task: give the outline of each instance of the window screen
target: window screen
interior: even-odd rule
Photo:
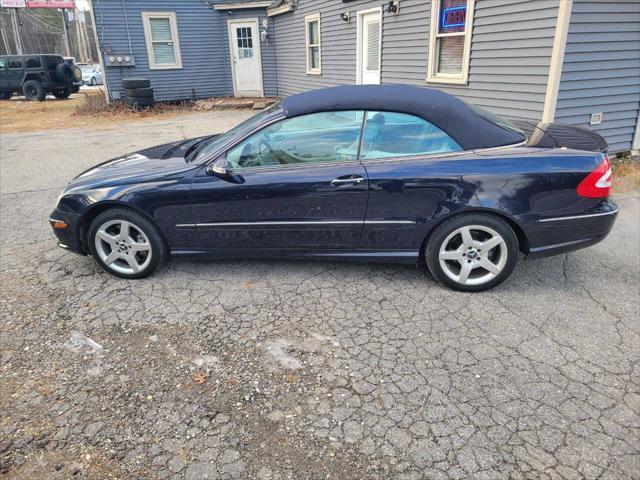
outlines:
[[[175,54],[172,36],[170,18],[150,18],[149,21],[153,47],[154,60],[156,64],[175,64]]]
[[[146,41],[150,68],[182,68],[178,36],[176,16],[174,12],[142,12],[144,23]]]
[[[449,78],[459,78],[464,77],[465,57],[469,53],[465,51],[466,41],[466,36],[472,34],[468,20],[470,15],[468,9],[473,7],[474,3],[467,0],[433,0],[434,10],[432,14],[436,16],[434,29],[435,33],[432,38],[433,42],[430,48],[433,50],[429,60],[434,63],[430,66],[430,75],[444,79]]]
[[[319,73],[321,68],[320,49],[320,19],[318,15],[313,15],[305,18],[306,27],[307,55],[307,72],[314,73]]]

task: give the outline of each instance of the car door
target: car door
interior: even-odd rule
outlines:
[[[299,250],[315,249],[324,250],[357,248],[363,226],[368,196],[366,173],[357,156],[364,114],[360,111],[324,112],[283,119],[262,129],[232,147],[215,164],[224,163],[229,173],[221,176],[211,175],[211,169],[204,167],[196,176],[192,185],[192,209],[201,249],[276,249]]]
[[[473,190],[463,188],[464,184],[451,166],[465,157],[462,149],[450,136],[433,124],[415,116],[402,113],[367,111],[360,158],[367,172],[370,190],[365,224],[359,248],[377,250],[417,250],[422,243],[434,215],[446,202],[448,198],[473,194]]]
[[[8,62],[8,68],[7,73],[9,88],[16,90],[21,90],[22,81],[24,76],[23,63],[21,57],[9,57]]]

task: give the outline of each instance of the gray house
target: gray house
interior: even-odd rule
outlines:
[[[438,88],[503,115],[548,122],[553,120],[592,127],[606,138],[613,153],[640,149],[640,4],[639,0],[360,0],[126,0],[93,0],[93,10],[106,73],[107,93],[111,99],[123,98],[122,77],[141,76],[151,79],[157,99],[166,100],[220,96],[284,96],[301,91],[342,84],[367,83],[403,83]]]

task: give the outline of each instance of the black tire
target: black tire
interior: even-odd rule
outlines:
[[[29,80],[24,83],[22,89],[24,95],[28,100],[35,101],[43,101],[46,97],[46,92],[42,86],[38,81],[34,80]]]
[[[61,63],[56,66],[55,71],[55,77],[59,82],[68,83],[73,83],[74,79],[74,68],[66,63]]]
[[[52,91],[53,96],[59,99],[66,99],[70,96],[72,92],[72,88],[66,87],[68,88],[59,89]]]
[[[168,248],[159,230],[150,220],[131,210],[120,208],[112,208],[98,215],[90,224],[87,237],[90,251],[97,263],[107,272],[119,277],[127,279],[137,279],[149,276],[158,268],[164,264],[168,257]],[[100,247],[96,246],[96,235],[99,229],[112,222],[123,222],[128,222],[133,226],[129,228],[132,234],[141,233],[147,237],[150,248],[150,258],[148,264],[143,256],[145,252],[135,253],[129,250],[114,261],[111,265],[107,265],[97,248],[103,248],[102,254],[107,253],[105,249],[109,249],[109,253],[114,251],[110,248],[110,244],[106,242]],[[117,270],[130,268],[128,257],[132,254],[137,256],[135,260],[143,262],[144,268],[135,273],[129,273]],[[140,241],[140,234],[136,241]],[[118,227],[116,223],[113,228]]]
[[[150,87],[150,82],[148,79],[136,78],[126,78],[121,80],[122,85],[125,89],[129,89],[146,88]]]
[[[154,99],[153,98],[145,97],[127,97],[126,101],[127,105],[132,106],[146,107],[149,106],[153,105],[154,101]]]
[[[72,65],[74,66],[71,66],[73,74],[73,81],[76,82],[81,82],[82,80],[82,70],[76,65]]]
[[[71,90],[71,93],[78,93],[80,90],[81,85],[74,85]]]
[[[436,280],[454,290],[469,292],[478,292],[488,290],[498,285],[507,279],[513,271],[517,262],[519,247],[517,236],[507,222],[494,215],[482,213],[470,213],[456,216],[446,221],[437,227],[431,235],[425,249],[424,255],[430,272]],[[454,252],[462,251],[460,260],[442,260],[451,275],[456,268],[460,268],[459,278],[466,262],[474,266],[469,275],[469,281],[483,282],[476,284],[460,283],[449,276],[440,263],[440,252],[443,247],[450,247],[456,248],[456,242],[463,240],[461,235],[448,238],[462,227],[481,227],[476,230],[472,229],[472,241],[485,241],[478,236],[484,233],[480,228],[486,228],[498,234],[503,239],[503,243],[484,252],[475,246],[469,249],[464,245],[460,244]],[[481,262],[488,260],[493,264],[503,264],[499,273],[485,281],[481,278],[490,277],[489,270],[483,268]],[[454,253],[450,248],[445,249]]]
[[[13,97],[13,92],[0,92],[0,99],[4,100],[8,100]]]
[[[127,97],[146,97],[153,98],[154,96],[154,89],[149,87],[145,88],[127,89],[125,89]]]
[[[97,81],[95,77],[92,77],[90,83],[91,86],[95,86],[97,85]]]

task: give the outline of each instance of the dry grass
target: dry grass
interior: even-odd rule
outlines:
[[[113,102],[107,105],[103,92],[100,96],[92,95],[87,95],[83,101],[76,106],[73,113],[77,116],[97,116],[101,118],[107,117],[124,120],[162,116],[187,112],[193,110],[193,103],[189,101],[172,104],[159,102],[150,107],[134,108],[128,107],[124,102]]]
[[[100,129],[110,127],[124,121],[143,121],[150,118],[166,118],[193,110],[190,104],[178,105],[157,104],[147,109],[134,111],[119,103],[114,103],[107,106],[104,97],[103,90],[95,89],[73,94],[66,100],[59,100],[50,96],[43,102],[33,102],[27,101],[22,97],[15,97],[7,101],[0,101],[0,134],[12,133],[29,132],[46,129],[75,128],[79,127]]]
[[[626,157],[618,158],[612,157],[611,159],[614,172],[613,189],[614,193],[620,193],[632,191],[636,189],[640,186],[640,157],[624,156]]]

